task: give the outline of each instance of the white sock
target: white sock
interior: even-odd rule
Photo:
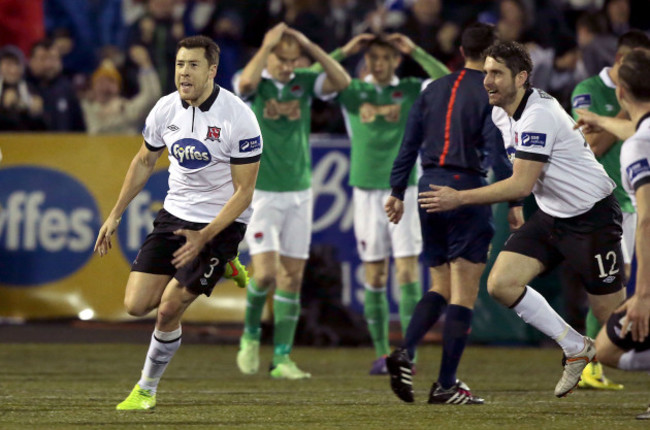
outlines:
[[[650,350],[640,351],[631,350],[624,353],[620,358],[617,367],[620,369],[628,371],[650,371]]]
[[[180,346],[182,331],[181,327],[171,332],[163,332],[155,329],[151,339],[150,345],[140,379],[137,384],[142,388],[150,390],[155,394],[160,379],[168,364]]]
[[[584,347],[584,337],[566,323],[563,319],[548,303],[544,297],[531,287],[526,286],[526,290],[519,302],[512,307],[523,320],[556,341],[561,347],[567,356],[573,356],[580,352]]]

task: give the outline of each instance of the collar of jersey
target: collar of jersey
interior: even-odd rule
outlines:
[[[525,108],[528,99],[533,92],[532,88],[530,88],[526,90],[524,95],[519,105],[513,115],[513,120],[518,121],[521,117]]]
[[[650,112],[647,112],[641,117],[636,125],[635,130],[635,131],[638,130],[642,123],[644,121],[649,118],[650,118]]]
[[[377,86],[380,86],[374,80],[372,74],[368,74],[364,79],[364,82],[373,84]],[[387,86],[396,86],[399,84],[400,80],[396,75],[392,75],[394,76],[391,79],[391,80]]]
[[[267,69],[263,69],[261,76],[262,78],[270,80],[279,88],[283,88],[285,84],[273,78],[271,74],[269,73]],[[296,76],[293,72],[290,77],[289,81],[293,80]]]
[[[215,83],[212,94],[198,107],[203,113],[209,110],[217,98],[220,91],[220,86]],[[186,109],[190,107],[191,105],[185,101],[181,99],[182,106]]]
[[[601,79],[606,86],[612,89],[615,89],[616,87],[615,83],[612,80],[609,74],[609,72],[611,69],[611,67],[604,67],[599,74],[600,79]]]

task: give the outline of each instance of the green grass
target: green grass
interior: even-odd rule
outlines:
[[[371,349],[325,349],[297,348],[292,357],[300,366],[314,375],[309,381],[271,381],[265,371],[253,376],[240,375],[235,364],[236,346],[184,345],[173,359],[159,387],[157,409],[153,412],[117,412],[115,407],[129,392],[138,378],[147,346],[116,344],[0,344],[0,429],[180,429],[239,428],[264,429],[535,429],[623,429],[648,428],[648,423],[634,420],[634,416],[644,410],[649,399],[649,374],[607,370],[607,376],[627,386],[622,392],[578,391],[564,399],[556,399],[552,392],[561,372],[559,349],[468,347],[458,374],[475,392],[487,400],[484,406],[434,406],[426,404],[429,385],[436,379],[440,353],[440,346],[426,346],[421,350],[415,380],[416,404],[403,404],[391,393],[387,378],[367,375],[373,356]],[[262,349],[262,363],[266,366],[272,350],[265,345]]]

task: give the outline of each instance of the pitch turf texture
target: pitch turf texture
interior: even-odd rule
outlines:
[[[629,429],[650,427],[650,422],[634,420],[635,415],[643,411],[650,400],[650,374],[609,370],[607,374],[614,380],[625,384],[625,390],[620,392],[579,390],[563,400],[553,397],[553,389],[561,373],[559,348],[514,348],[468,347],[458,373],[487,403],[482,406],[433,406],[426,403],[429,386],[437,375],[441,346],[429,345],[421,349],[415,378],[416,404],[404,404],[391,393],[387,377],[367,375],[374,354],[369,348],[331,349],[297,348],[293,355],[298,364],[314,375],[310,381],[278,381],[269,379],[266,370],[254,376],[241,375],[235,365],[236,346],[184,344],[170,364],[159,388],[157,409],[151,412],[116,411],[114,406],[130,392],[138,377],[148,345],[120,344],[0,344],[0,429],[194,429],[229,428],[274,429],[501,429]],[[271,354],[270,346],[263,346],[261,351],[263,371]]]

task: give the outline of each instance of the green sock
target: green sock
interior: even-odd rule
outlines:
[[[400,285],[401,295],[399,303],[399,311],[402,335],[404,337],[415,308],[422,296],[423,292],[419,282],[413,282],[411,283]]]
[[[247,290],[247,302],[245,314],[245,321],[243,337],[247,340],[255,340],[259,341],[261,337],[261,320],[264,307],[266,300],[268,290],[260,290],[253,278],[251,278]]]
[[[601,327],[591,308],[590,307],[587,315],[585,323],[585,331],[587,336],[593,339],[595,339],[600,331]]]
[[[370,288],[366,285],[364,303],[364,315],[367,322],[372,341],[375,348],[377,358],[389,354],[389,340],[388,336],[389,328],[389,307],[385,288],[379,290]]]
[[[279,364],[287,360],[292,348],[293,343],[300,312],[300,293],[295,293],[276,290],[274,297],[274,348],[273,365]]]

